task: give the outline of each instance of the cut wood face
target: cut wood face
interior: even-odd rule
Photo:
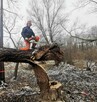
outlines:
[[[54,60],[55,61],[55,65],[56,64],[60,63],[63,59],[63,52],[59,47],[58,45],[54,45],[50,46],[43,46],[43,48],[40,48],[35,54],[35,56],[36,60],[41,61],[39,60],[43,61],[41,60],[45,61],[50,60]]]
[[[50,88],[53,89],[57,89],[63,86],[62,85],[60,82],[56,81],[51,81],[50,84]]]

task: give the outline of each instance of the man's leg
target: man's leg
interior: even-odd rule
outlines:
[[[19,49],[22,50],[29,50],[30,48],[30,42],[26,40],[24,40],[26,45],[25,47]]]
[[[37,44],[34,42],[33,41],[32,48],[32,49],[36,49],[35,48]]]

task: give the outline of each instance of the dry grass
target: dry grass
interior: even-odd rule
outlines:
[[[87,67],[86,62],[86,61],[90,61],[97,62],[97,49],[95,48],[91,48],[84,50],[78,49],[74,49],[73,46],[71,50],[71,47],[69,50],[69,48],[64,50],[64,62],[69,62],[67,63],[72,64],[79,68],[82,68]]]
[[[74,61],[74,66],[76,66],[76,68],[81,68],[82,69],[87,67],[86,62],[85,60],[74,60],[73,63]]]

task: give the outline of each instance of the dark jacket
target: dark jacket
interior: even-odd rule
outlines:
[[[30,27],[27,26],[23,28],[21,33],[23,38],[25,39],[26,38],[30,38],[31,36],[35,36],[34,32],[33,31]]]

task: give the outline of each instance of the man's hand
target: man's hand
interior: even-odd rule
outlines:
[[[30,37],[29,40],[30,42],[30,40],[34,40],[36,38],[34,37]]]

